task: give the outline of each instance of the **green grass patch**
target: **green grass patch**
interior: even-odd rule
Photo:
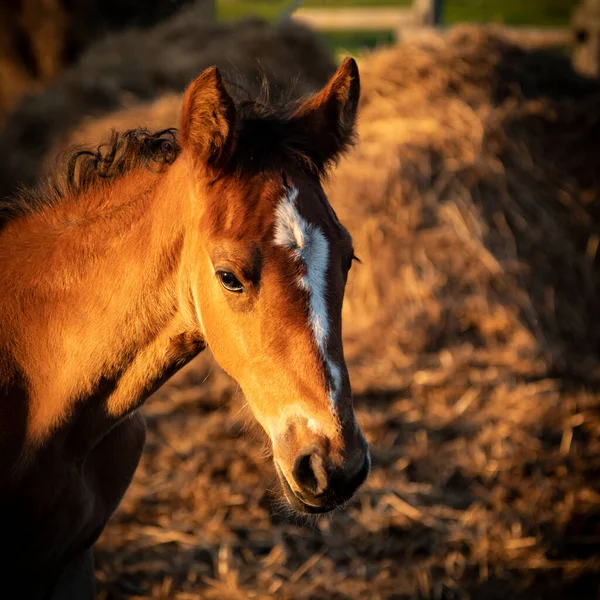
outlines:
[[[514,26],[524,25],[535,26],[564,26],[569,24],[574,5],[574,0],[449,0],[444,2],[443,23],[449,25],[465,22],[484,23],[497,23]],[[392,43],[394,39],[393,29],[386,31],[348,31],[322,32],[332,51],[337,54],[356,54],[379,45]],[[253,16],[271,20],[281,15],[289,4],[287,0],[217,0],[217,15],[219,19],[230,20]],[[326,8],[362,6],[407,6],[411,4],[411,0],[306,0],[301,6],[315,8]]]
[[[222,19],[227,20],[250,16],[258,16],[269,19],[275,18],[282,13],[290,3],[285,0],[217,0],[217,16]],[[358,6],[409,6],[412,2],[408,0],[305,0],[302,5],[303,8],[340,8]]]
[[[521,25],[540,26],[561,26],[568,25],[575,4],[575,0],[449,0],[444,7],[444,23],[451,24],[462,22],[495,23],[517,26]]]
[[[559,26],[568,24],[574,7],[574,0],[449,0],[444,3],[444,23],[451,24],[459,22],[502,23],[509,25],[534,25]],[[227,20],[253,15],[270,19],[275,18],[285,10],[289,3],[281,0],[217,0],[217,13],[220,18]],[[410,0],[306,0],[302,6],[308,8],[328,8],[362,6],[407,6],[411,4]]]
[[[340,31],[322,32],[328,46],[332,52],[337,55],[359,55],[366,50],[374,48],[378,46],[392,44],[394,40],[394,36],[393,31],[383,31]]]

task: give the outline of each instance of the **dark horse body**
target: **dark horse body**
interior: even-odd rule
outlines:
[[[171,131],[153,135],[133,131],[116,140],[106,152],[78,154],[63,179],[56,178],[40,191],[24,193],[3,210],[0,234],[0,536],[2,583],[18,598],[92,598],[93,574],[90,550],[129,486],[145,442],[145,425],[139,407],[152,392],[209,344],[220,364],[239,382],[255,415],[271,439],[275,463],[287,499],[294,508],[306,513],[329,511],[347,500],[364,480],[370,465],[366,443],[355,420],[341,342],[341,307],[347,274],[353,257],[351,239],[330,208],[320,184],[320,175],[351,140],[358,101],[358,75],[354,61],[346,61],[323,91],[282,116],[255,105],[234,107],[215,69],[205,71],[185,94],[179,143]]]

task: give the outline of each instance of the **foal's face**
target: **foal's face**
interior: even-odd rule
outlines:
[[[316,176],[298,168],[257,172],[245,177],[214,174],[219,161],[208,160],[210,178],[198,176],[193,187],[202,205],[196,258],[199,262],[196,301],[201,327],[218,362],[239,382],[253,411],[272,441],[276,468],[286,496],[293,507],[304,512],[326,512],[348,499],[365,479],[371,466],[367,445],[354,417],[350,384],[342,350],[341,313],[344,290],[354,254],[351,237],[337,219]],[[323,92],[302,106],[293,117],[302,121],[303,134],[310,135],[311,119],[317,119],[317,130],[325,124],[314,111],[324,110],[332,128],[347,125],[340,120],[350,118],[353,122],[344,134],[351,135],[358,97],[358,76],[354,62],[346,62]],[[202,75],[187,92],[182,127],[184,150],[191,137],[189,114],[212,83],[217,89],[218,106],[225,104],[224,120],[233,129],[235,116],[215,71]],[[218,158],[223,159],[223,152],[234,152],[235,138],[228,131],[208,148],[220,147]],[[318,157],[329,161],[327,154],[327,147]],[[223,133],[222,122],[217,130]]]

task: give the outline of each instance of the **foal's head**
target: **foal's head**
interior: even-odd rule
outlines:
[[[272,441],[276,468],[288,501],[299,511],[312,513],[328,511],[350,498],[366,477],[371,466],[367,444],[355,420],[350,385],[342,348],[341,313],[346,280],[354,257],[351,235],[339,222],[319,182],[326,169],[352,141],[360,89],[358,70],[354,61],[348,58],[320,93],[282,114],[251,103],[234,106],[216,69],[208,69],[192,83],[185,94],[181,126],[181,140],[191,198],[200,208],[199,233],[193,259],[196,265],[192,292],[203,333],[218,362],[239,382],[254,413]]]

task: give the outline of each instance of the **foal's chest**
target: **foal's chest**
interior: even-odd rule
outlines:
[[[43,450],[18,487],[10,492],[0,503],[8,504],[1,513],[7,516],[2,528],[7,536],[2,539],[15,548],[13,564],[27,564],[29,569],[43,573],[52,573],[74,554],[82,551],[94,543],[122,498],[130,483],[140,458],[145,439],[145,423],[141,412],[137,411],[121,421],[106,434],[83,459],[74,459],[62,448],[49,446]]]

